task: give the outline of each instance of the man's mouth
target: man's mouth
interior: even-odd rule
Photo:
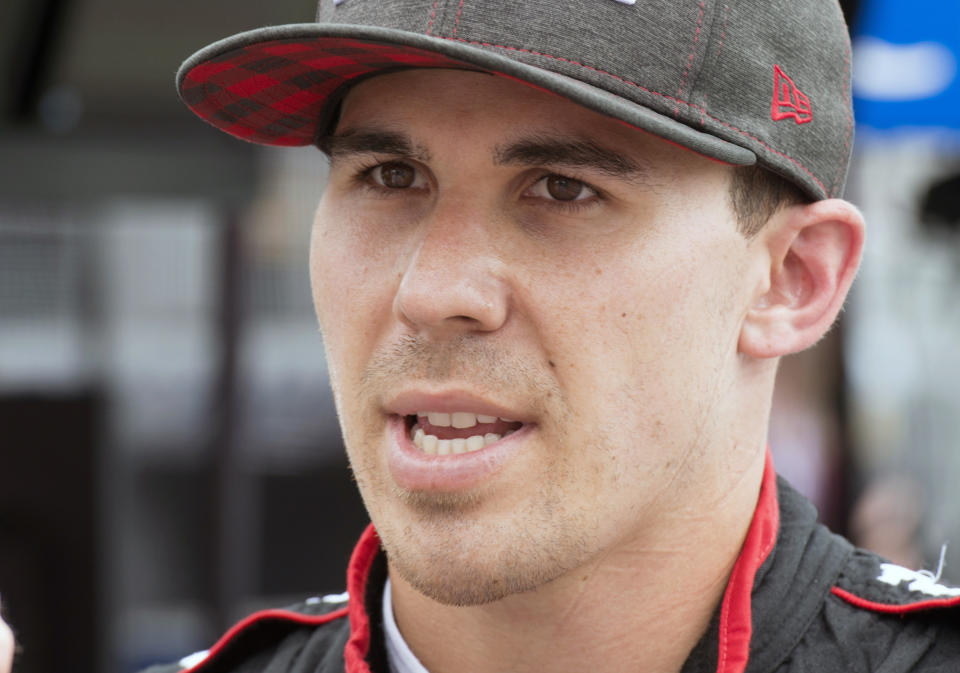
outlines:
[[[498,417],[459,411],[450,413],[424,411],[406,416],[407,431],[412,442],[421,452],[432,455],[446,455],[467,453],[480,450],[496,442],[521,428],[524,423]]]

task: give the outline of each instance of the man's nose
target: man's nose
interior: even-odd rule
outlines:
[[[429,219],[422,223],[421,237],[409,260],[394,300],[394,311],[399,319],[413,329],[437,337],[449,336],[458,333],[496,331],[507,321],[510,296],[504,273],[506,268],[499,253],[493,232],[480,215],[462,206],[453,205],[436,209]]]

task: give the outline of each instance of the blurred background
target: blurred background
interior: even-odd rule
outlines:
[[[346,467],[310,299],[306,265],[310,222],[325,179],[325,161],[316,149],[269,149],[236,142],[195,119],[176,98],[172,79],[181,59],[217,38],[257,26],[313,20],[314,0],[155,2],[136,0],[5,0],[0,5],[0,495],[0,580],[4,609],[24,646],[14,670],[20,673],[123,673],[205,648],[232,622],[253,609],[343,590],[346,559],[366,520]],[[942,544],[955,539],[942,577],[960,583],[960,298],[955,290],[960,276],[960,16],[953,0],[864,0],[842,3],[854,30],[857,149],[847,196],[865,211],[869,225],[866,261],[841,323],[817,348],[782,363],[770,439],[778,468],[818,504],[824,522],[905,565],[937,570]]]

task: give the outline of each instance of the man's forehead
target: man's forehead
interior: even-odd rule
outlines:
[[[389,126],[391,130],[412,132],[426,119],[452,121],[458,129],[476,129],[476,120],[486,112],[502,122],[502,133],[553,135],[569,134],[578,128],[582,135],[601,135],[603,131],[620,130],[629,128],[618,120],[591,110],[562,96],[544,90],[522,81],[486,72],[440,68],[413,68],[367,78],[346,92],[340,108],[338,127],[351,129],[359,125],[374,123],[379,126]]]
[[[414,69],[377,76],[360,83],[346,94],[333,138],[350,138],[350,143],[336,143],[345,149],[387,152],[420,160],[431,159],[431,148],[484,142],[495,164],[551,163],[575,166],[586,164],[611,175],[642,177],[664,162],[704,160],[701,156],[654,135],[554,94],[512,79],[468,70]],[[442,138],[441,127],[449,129],[446,138]]]

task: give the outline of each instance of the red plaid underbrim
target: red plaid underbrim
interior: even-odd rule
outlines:
[[[194,113],[216,127],[238,138],[259,144],[293,146],[313,144],[317,138],[317,126],[328,98],[351,80],[379,71],[416,67],[462,68],[470,66],[442,55],[415,48],[336,37],[272,40],[235,49],[198,64],[186,73],[181,86],[181,97]]]

